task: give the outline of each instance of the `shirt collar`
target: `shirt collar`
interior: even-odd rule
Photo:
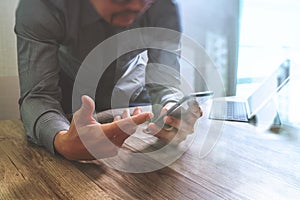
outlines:
[[[97,12],[94,7],[89,0],[82,0],[81,3],[81,26],[85,26],[96,22],[99,20],[104,20]]]

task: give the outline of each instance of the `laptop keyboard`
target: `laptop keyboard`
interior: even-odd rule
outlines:
[[[222,101],[214,101],[212,105],[212,107],[209,118],[214,119],[228,120],[241,121],[248,121],[246,109],[245,102],[238,102],[226,101],[228,102]]]
[[[247,121],[248,121],[247,116],[245,105],[243,102],[227,102],[227,119],[230,120]]]

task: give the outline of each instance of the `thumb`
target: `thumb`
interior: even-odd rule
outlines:
[[[75,117],[76,125],[81,127],[82,126],[87,125],[93,123],[97,122],[96,121],[93,117],[93,113],[95,109],[95,104],[93,100],[93,99],[86,95],[83,95],[81,99],[82,103],[82,104],[80,108],[76,113],[74,116]]]
[[[80,109],[81,114],[87,116],[92,116],[95,108],[95,104],[93,100],[93,99],[86,95],[83,95],[81,99],[82,101],[82,105]]]

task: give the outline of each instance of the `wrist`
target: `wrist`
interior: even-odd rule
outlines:
[[[66,137],[64,137],[67,133],[67,131],[59,131],[54,138],[54,146],[55,152],[56,152],[61,155],[64,156],[64,152],[67,150],[65,150],[66,146],[66,142],[65,144],[64,139]]]

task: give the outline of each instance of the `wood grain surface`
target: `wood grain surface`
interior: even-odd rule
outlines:
[[[56,155],[52,155],[42,148],[27,142],[21,120],[5,120],[0,122],[0,199],[298,199],[300,195],[300,134],[298,129],[284,127],[280,133],[275,134],[249,124],[230,122],[222,123],[222,131],[212,151],[206,156],[201,156],[201,151],[199,147],[201,138],[200,136],[195,137],[193,143],[179,159],[170,165],[156,171],[145,173],[129,173],[118,171],[109,167],[101,161],[87,162],[70,162]],[[143,141],[137,137],[133,137],[127,144],[127,149],[139,151],[154,141]],[[203,129],[207,129],[209,120],[205,118],[198,123]],[[151,148],[156,149],[155,144]]]

